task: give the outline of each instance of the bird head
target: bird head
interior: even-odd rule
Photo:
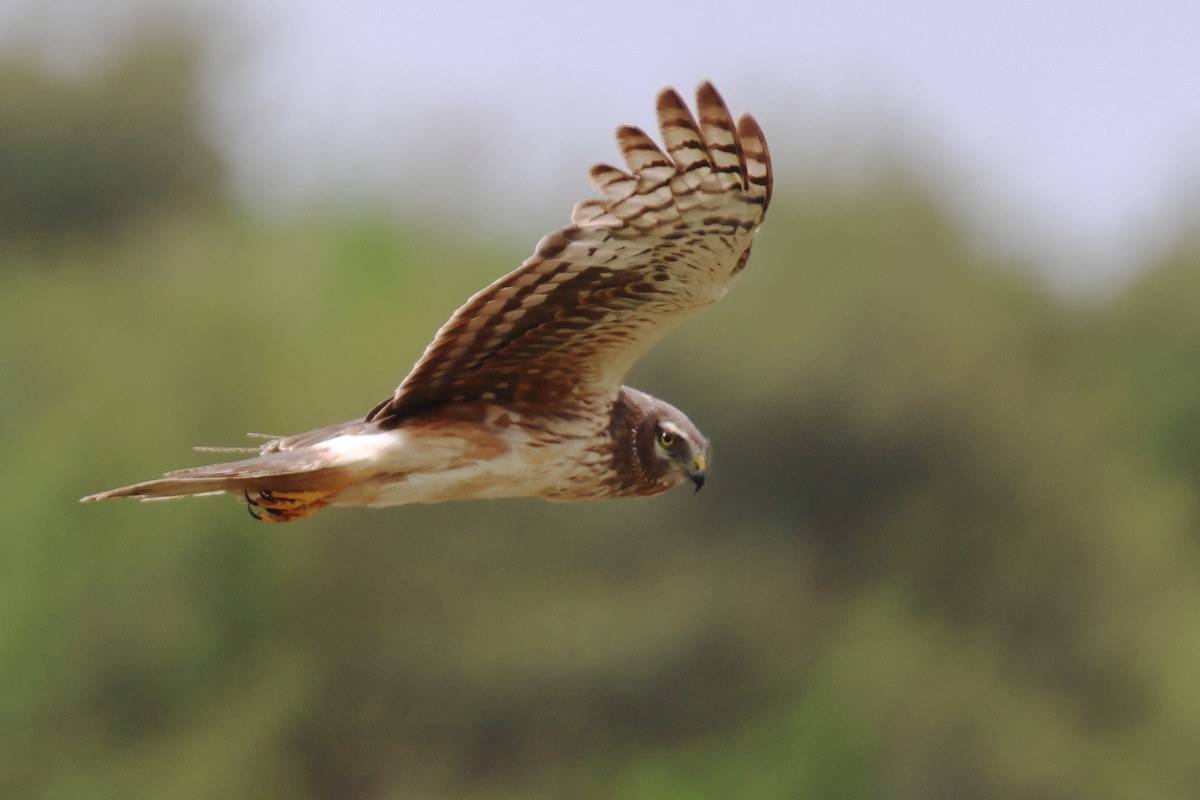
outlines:
[[[683,412],[668,403],[628,387],[622,387],[614,416],[614,420],[627,420],[632,424],[616,426],[633,434],[628,444],[617,443],[618,451],[626,454],[621,459],[627,458],[636,476],[633,494],[656,494],[691,480],[697,491],[703,486],[709,457],[709,442]]]

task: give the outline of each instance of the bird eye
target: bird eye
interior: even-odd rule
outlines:
[[[658,436],[659,443],[665,448],[669,449],[675,446],[677,442],[677,437],[672,433],[665,431],[661,431]]]

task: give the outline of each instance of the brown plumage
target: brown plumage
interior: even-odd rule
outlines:
[[[592,183],[604,197],[578,203],[568,226],[545,237],[525,264],[470,298],[440,330],[396,392],[357,421],[266,442],[254,458],[167,473],[163,478],[86,497],[85,501],[127,496],[149,499],[226,492],[245,500],[255,518],[287,522],[329,505],[379,505],[504,496],[538,496],[554,500],[585,500],[656,494],[690,479],[700,487],[709,443],[679,409],[620,384],[631,366],[669,331],[722,296],[747,262],[751,242],[769,204],[772,185],[770,158],[760,128],[748,114],[735,121],[710,83],[698,88],[696,119],[673,89],[659,94],[657,108],[665,152],[637,127],[620,127],[616,136],[628,169],[599,164],[591,169]]]

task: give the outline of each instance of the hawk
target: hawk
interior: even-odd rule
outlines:
[[[601,164],[590,168],[591,182],[603,196],[576,204],[569,225],[545,237],[521,266],[473,296],[443,325],[396,392],[358,420],[264,442],[253,458],[169,472],[164,477],[84,497],[83,502],[122,497],[153,499],[227,493],[246,503],[253,518],[271,522],[295,521],[331,504],[381,506],[475,498],[534,496],[556,501],[586,501],[657,494],[690,480],[698,490],[704,481],[709,442],[680,409],[621,383],[632,365],[666,334],[690,316],[720,299],[747,263],[753,237],[764,218],[772,192],[771,160],[760,126],[747,114],[734,121],[715,87],[705,81],[698,89],[696,117],[672,88],[657,95],[657,116],[666,152],[638,127],[621,126],[615,135],[628,169]]]

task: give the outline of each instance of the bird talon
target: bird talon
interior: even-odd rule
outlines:
[[[251,517],[257,521],[262,521],[262,516],[254,511],[258,507],[258,503],[251,499],[248,492],[244,492],[244,496],[247,502],[247,509]]]
[[[277,522],[287,522],[308,516],[327,505],[330,498],[329,493],[317,492],[274,492],[270,490],[258,490],[251,494],[248,490],[243,493],[250,514],[256,521]]]

